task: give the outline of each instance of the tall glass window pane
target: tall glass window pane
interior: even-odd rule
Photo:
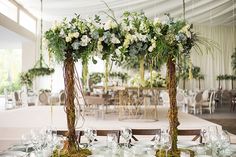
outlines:
[[[0,13],[1,13],[6,16],[13,20],[13,21],[17,22],[17,7],[12,3],[8,0],[0,0]]]
[[[36,33],[36,20],[34,19],[23,11],[21,9],[20,11],[19,20],[19,24],[24,27],[30,31],[34,33]]]
[[[4,93],[4,89],[7,89],[9,92],[19,90],[20,88],[19,79],[19,75],[22,69],[22,49],[0,49],[0,89],[0,95]]]

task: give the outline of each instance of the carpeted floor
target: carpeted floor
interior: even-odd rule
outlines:
[[[222,125],[223,129],[228,131],[229,132],[233,134],[236,134],[236,126],[235,122],[236,124],[236,119],[205,119],[214,123],[216,123],[220,125]]]

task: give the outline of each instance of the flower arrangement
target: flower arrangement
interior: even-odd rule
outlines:
[[[73,20],[67,21],[69,20],[65,19],[60,23],[55,23],[53,27],[47,31],[46,30],[45,36],[49,50],[49,52],[54,54],[57,61],[64,61],[66,58],[67,52],[69,51],[73,52],[73,61],[76,61],[81,58],[83,60],[87,59],[87,57],[94,51],[92,51],[96,45],[94,40],[93,39],[94,35],[93,35],[95,28],[95,26],[91,23],[85,20],[81,19],[79,15],[75,15],[77,16],[71,19]]]
[[[151,66],[150,71],[152,71],[152,66],[156,59],[162,59],[167,65],[167,85],[169,92],[170,102],[169,117],[170,129],[169,129],[172,141],[171,150],[168,152],[173,156],[179,156],[179,151],[177,147],[177,128],[179,124],[178,119],[178,111],[176,103],[176,70],[177,60],[181,60],[185,57],[190,55],[190,50],[199,40],[198,36],[192,31],[192,25],[190,25],[184,20],[175,20],[168,15],[166,21],[162,22],[158,19],[150,20],[142,13],[135,13],[125,12],[119,24],[114,18],[103,24],[98,16],[91,22],[81,19],[78,15],[70,21],[64,20],[60,23],[57,24],[45,33],[45,38],[47,39],[49,51],[54,54],[57,60],[64,62],[64,71],[65,91],[67,96],[66,101],[66,109],[69,133],[68,134],[68,146],[66,148],[70,155],[78,151],[75,140],[75,108],[74,101],[75,97],[74,92],[74,64],[78,59],[87,60],[91,56],[94,62],[93,56],[97,54],[101,55],[103,60],[106,60],[106,70],[105,74],[106,82],[108,82],[108,74],[109,76],[108,65],[109,59],[121,63],[130,59],[137,58],[140,63],[140,80],[141,85],[145,85],[144,76],[144,63],[149,61]],[[151,80],[155,75],[151,73]],[[159,80],[159,75],[155,77]],[[95,54],[94,51],[100,52]]]
[[[79,149],[76,143],[75,123],[76,125],[76,108],[74,100],[78,100],[75,89],[75,63],[78,59],[82,59],[82,63],[83,61],[87,62],[92,53],[95,48],[96,44],[96,40],[92,34],[95,29],[95,27],[92,23],[85,20],[81,19],[79,15],[77,15],[69,21],[65,19],[60,23],[56,23],[52,28],[45,32],[45,39],[46,37],[49,52],[53,54],[58,62],[63,62],[64,74],[65,89],[66,97],[65,103],[67,107],[66,107],[68,130],[68,137],[67,145],[63,148],[62,152],[66,152],[66,156],[79,156],[80,147]],[[77,84],[77,88],[81,86]]]

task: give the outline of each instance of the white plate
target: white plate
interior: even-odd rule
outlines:
[[[196,157],[211,157],[213,156],[207,155],[199,155]]]
[[[179,141],[178,143],[178,147],[183,148],[184,146],[184,148],[192,146],[196,146],[199,145],[199,142],[193,141]]]

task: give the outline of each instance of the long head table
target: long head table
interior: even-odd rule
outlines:
[[[63,106],[34,106],[30,107],[8,110],[0,110],[0,150],[4,149],[17,140],[21,140],[21,135],[27,133],[32,129],[41,128],[46,126],[50,126],[52,124],[55,128],[60,129],[67,129],[66,116]],[[78,119],[77,128],[82,129],[88,127],[92,127],[98,129],[119,129],[122,127],[127,126],[131,128],[144,129],[160,128],[168,126],[168,116],[167,114],[168,108],[158,106],[158,121],[133,120],[121,121],[118,120],[118,116],[113,114],[112,115],[108,115],[105,119],[86,116],[84,125],[82,127],[82,118]],[[179,129],[194,129],[201,128],[207,126],[216,125],[214,123],[207,121],[186,113],[179,112],[179,118],[180,124]],[[219,128],[222,126],[217,125]]]

